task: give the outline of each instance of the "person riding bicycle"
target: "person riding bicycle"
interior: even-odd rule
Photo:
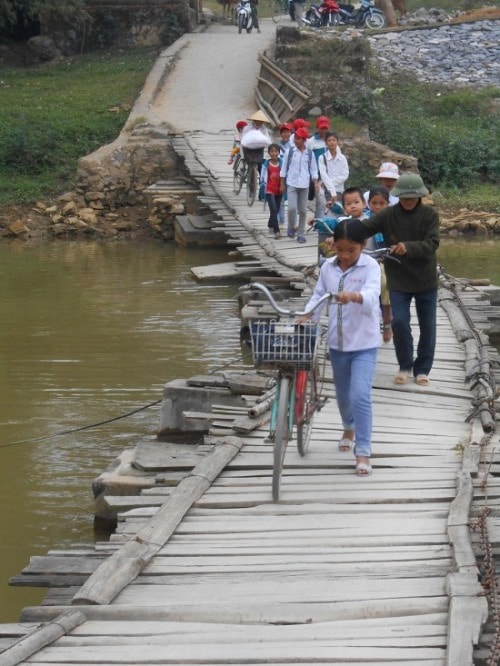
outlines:
[[[251,122],[243,129],[241,143],[244,158],[248,161],[259,163],[259,170],[264,158],[264,149],[272,143],[268,126],[272,125],[270,120],[262,110],[259,110],[247,119]]]

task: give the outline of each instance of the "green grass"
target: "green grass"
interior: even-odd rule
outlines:
[[[29,202],[72,187],[78,158],[113,140],[120,132],[157,54],[152,48],[104,54],[100,52],[69,59],[57,65],[51,64],[27,68],[3,67],[0,76],[0,89],[2,100],[0,107],[0,205]]]
[[[391,146],[395,150],[415,155],[419,161],[419,168],[425,180],[433,187],[463,188],[475,183],[498,183],[500,179],[500,163],[498,157],[499,116],[495,106],[500,94],[499,88],[446,90],[437,85],[420,83],[400,77],[387,83],[383,93],[372,99],[370,130],[373,139]]]
[[[472,210],[490,211],[499,214],[500,212],[500,199],[498,195],[498,186],[494,184],[473,183],[465,189],[451,188],[445,187],[439,190],[444,197],[445,203],[452,208],[465,208]]]

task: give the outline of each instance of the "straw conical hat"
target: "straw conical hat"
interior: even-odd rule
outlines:
[[[271,124],[271,120],[267,117],[267,115],[261,110],[256,111],[253,115],[249,117],[249,120],[255,121],[259,121]]]

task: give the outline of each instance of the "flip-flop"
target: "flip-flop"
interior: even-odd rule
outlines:
[[[355,442],[352,440],[348,438],[344,437],[342,437],[339,442],[338,444],[338,448],[340,452],[348,452],[352,450],[354,446]]]
[[[401,370],[395,375],[394,379],[394,383],[399,385],[403,385],[407,383],[409,376],[410,372],[405,370]]]
[[[355,468],[356,474],[357,476],[362,477],[371,475],[372,471],[372,467],[370,464],[362,463],[357,463]]]
[[[415,377],[415,383],[421,386],[428,386],[430,383],[429,377],[424,374],[420,374]]]

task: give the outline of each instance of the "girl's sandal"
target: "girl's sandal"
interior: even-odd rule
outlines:
[[[399,385],[403,385],[407,383],[409,377],[410,371],[402,370],[401,370],[395,375],[394,382],[395,384]]]
[[[352,440],[346,437],[342,437],[339,442],[338,447],[339,451],[342,452],[348,452],[352,450],[354,446],[354,440]]]
[[[361,462],[356,464],[355,471],[357,476],[362,477],[371,475],[372,471],[372,467],[371,464]]]
[[[424,374],[420,374],[415,377],[415,382],[417,385],[424,386],[428,386],[430,383],[429,377]]]

